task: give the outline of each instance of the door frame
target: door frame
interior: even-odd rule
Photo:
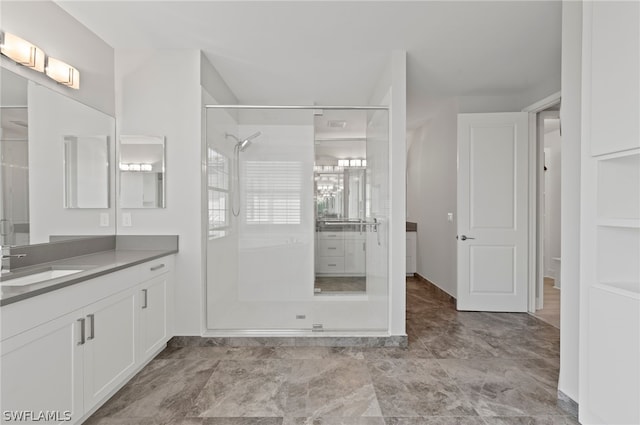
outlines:
[[[542,308],[542,300],[537,297],[536,290],[539,284],[543,288],[544,277],[543,264],[543,223],[540,222],[543,216],[543,209],[544,205],[542,197],[544,195],[540,189],[543,187],[544,174],[539,172],[538,165],[543,161],[544,143],[539,143],[538,136],[541,132],[538,129],[538,114],[561,102],[561,93],[559,91],[522,109],[529,114],[529,243],[529,258],[528,262],[529,268],[529,286],[528,307],[529,313],[535,313],[537,308]]]

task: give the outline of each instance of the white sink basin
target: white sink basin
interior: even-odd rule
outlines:
[[[0,285],[5,286],[23,286],[57,278],[84,271],[85,270],[79,269],[51,269],[53,270],[48,270],[31,274],[26,276],[0,281]]]

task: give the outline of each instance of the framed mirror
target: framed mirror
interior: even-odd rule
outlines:
[[[120,189],[119,204],[120,208],[165,208],[165,150],[164,137],[150,136],[128,136],[122,135],[120,139],[119,150],[119,177]]]
[[[65,208],[109,208],[109,136],[64,136],[64,169],[65,185],[64,189]]]

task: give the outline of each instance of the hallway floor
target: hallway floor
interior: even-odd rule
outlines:
[[[546,277],[544,279],[544,291],[543,302],[544,308],[536,311],[535,316],[559,329],[560,327],[560,289],[556,288],[555,285],[554,279]]]
[[[527,314],[458,312],[448,303],[440,300],[416,279],[410,277],[407,281],[407,322],[410,348],[246,347],[202,347],[168,348],[147,366],[86,422],[90,424],[119,425],[307,425],[567,425],[578,423],[556,406],[556,389],[559,360],[559,330]]]

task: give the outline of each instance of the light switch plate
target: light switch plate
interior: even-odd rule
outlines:
[[[107,213],[100,213],[99,219],[100,221],[100,227],[108,227],[109,225],[109,214]]]
[[[447,221],[449,222],[453,222],[453,213],[449,212],[451,213],[447,213]]]
[[[131,213],[123,213],[122,216],[122,225],[125,227],[130,227],[132,226],[132,222]]]

